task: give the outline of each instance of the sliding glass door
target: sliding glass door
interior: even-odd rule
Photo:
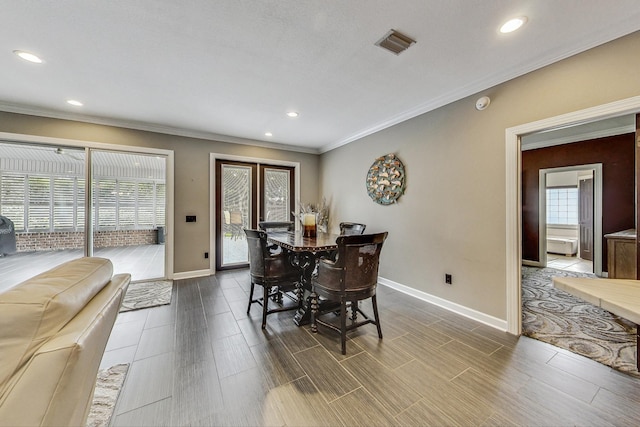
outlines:
[[[166,172],[166,157],[125,152],[113,152],[75,147],[29,144],[0,141],[0,291],[71,259],[89,255],[102,256],[112,260],[115,272],[131,272],[133,280],[146,280],[166,277],[164,255]],[[86,181],[88,162],[91,166],[92,179],[89,204]],[[87,219],[92,224],[87,230]],[[91,217],[87,218],[87,212],[92,212]]]
[[[259,221],[291,221],[294,205],[294,168],[253,163],[218,160],[216,164],[216,269],[223,269],[245,267],[248,263],[248,249],[244,231],[245,228],[257,228]]]
[[[165,262],[165,229],[166,157],[140,154],[135,153],[91,150],[92,181],[91,204],[93,213],[92,220],[92,247],[94,255],[111,259],[114,265],[114,272],[128,272],[132,274],[132,280],[145,280],[165,278]]]

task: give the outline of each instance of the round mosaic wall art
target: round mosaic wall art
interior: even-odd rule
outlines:
[[[405,188],[405,171],[402,163],[395,154],[391,153],[384,156],[377,158],[369,169],[366,180],[366,185],[368,194],[374,202],[383,205],[389,205],[396,202],[404,192]]]

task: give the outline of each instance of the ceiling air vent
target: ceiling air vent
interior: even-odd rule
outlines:
[[[398,56],[402,52],[407,49],[412,45],[416,43],[416,41],[407,36],[400,33],[392,29],[375,44],[390,51]]]

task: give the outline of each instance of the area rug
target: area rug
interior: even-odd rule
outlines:
[[[172,295],[172,289],[173,285],[172,281],[150,281],[146,282],[132,282],[129,286],[122,305],[120,311],[123,312],[163,305],[170,304]]]
[[[119,364],[98,372],[93,400],[87,420],[87,427],[105,427],[109,425],[113,412],[129,366],[128,364]]]
[[[553,287],[552,276],[575,277],[596,277],[595,275],[547,268],[522,267],[523,334],[595,360],[601,363],[634,376],[640,377],[636,365],[636,328],[634,324],[594,305],[588,303],[568,293]]]

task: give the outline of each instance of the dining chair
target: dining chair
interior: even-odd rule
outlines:
[[[230,211],[230,226],[233,240],[236,240],[241,237],[243,228],[243,216],[241,211]]]
[[[302,291],[301,284],[302,270],[291,264],[287,253],[283,252],[274,253],[270,250],[267,240],[267,232],[260,230],[244,229],[248,242],[251,285],[247,313],[249,314],[252,303],[259,303],[262,307],[262,329],[266,327],[267,314],[297,309],[302,306]],[[263,287],[263,293],[262,297],[254,299],[255,284]],[[295,301],[296,305],[284,305],[282,298],[283,294]],[[278,303],[278,307],[269,308],[269,299],[274,299],[274,304]]]
[[[317,275],[312,277],[312,293],[327,301],[340,302],[339,312],[340,326],[320,318],[324,313],[319,312],[317,301],[312,303],[312,323],[314,328],[317,323],[340,333],[342,354],[346,354],[346,332],[367,324],[372,324],[376,325],[379,338],[383,338],[378,313],[376,293],[380,253],[388,232],[374,234],[341,236],[337,238],[338,256],[335,261],[328,259],[320,259],[317,269]],[[357,302],[371,298],[373,311],[373,319],[363,312]],[[352,314],[347,325],[347,303],[349,303]],[[357,313],[361,314],[365,320],[358,321]],[[336,312],[335,308],[331,308],[327,312]]]
[[[366,228],[365,224],[349,222],[342,222],[339,224],[340,230],[340,235],[352,235],[363,234]]]
[[[366,226],[365,224],[349,222],[341,222],[339,225],[340,231],[340,235],[360,235],[364,233]],[[336,250],[332,252],[326,257],[334,261],[338,259],[338,251]]]
[[[268,221],[262,221],[258,223],[259,229],[268,233],[271,232],[288,232],[295,231],[295,223],[292,221],[284,221],[280,222]]]

